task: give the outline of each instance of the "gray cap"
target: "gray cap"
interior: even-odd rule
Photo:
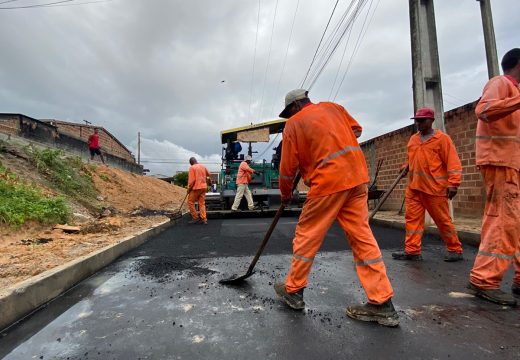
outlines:
[[[308,97],[308,91],[305,89],[294,89],[287,93],[285,97],[285,107],[283,111],[278,115],[283,118],[287,118],[288,116],[288,107],[295,101],[304,99]]]
[[[245,161],[252,161],[252,157],[250,155],[246,155],[245,157]]]

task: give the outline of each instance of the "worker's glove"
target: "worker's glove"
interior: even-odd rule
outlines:
[[[189,194],[191,190],[190,188],[187,188],[187,194]]]
[[[284,206],[288,206],[291,203],[292,197],[283,197],[282,195],[281,201]]]
[[[447,196],[449,200],[453,199],[456,196],[457,192],[457,188],[455,187],[448,187],[447,190]]]
[[[400,172],[404,171],[402,177],[403,175],[403,177],[407,175],[409,171],[409,166],[407,165],[405,165],[401,167]]]

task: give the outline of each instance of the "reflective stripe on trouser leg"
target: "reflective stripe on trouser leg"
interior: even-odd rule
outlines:
[[[232,207],[233,210],[237,210],[244,195],[244,191],[246,187],[246,185],[244,184],[239,184],[237,187],[235,198]]]
[[[311,269],[313,260],[322,243],[324,237],[337,215],[342,203],[337,194],[343,194],[341,193],[315,198],[308,198],[305,202],[297,225],[293,242],[293,256],[290,270],[286,279],[286,289],[290,294],[304,288],[307,284],[307,279]]]
[[[194,205],[197,200],[197,197],[196,190],[191,190],[188,196],[188,206],[192,219],[194,219],[194,220],[198,218],[198,215]]]
[[[197,190],[194,190],[198,192],[197,197],[198,197],[199,211],[199,215],[201,220],[205,221],[207,220],[205,202],[205,197],[206,189],[201,189]]]
[[[422,202],[421,193],[418,191],[407,189],[405,197],[405,205],[406,209],[405,216],[405,252],[409,254],[421,254],[421,241],[424,230],[424,226],[425,208]]]
[[[462,252],[462,246],[459,240],[458,235],[449,212],[449,205],[447,197],[443,196],[435,196],[423,193],[421,195],[423,203],[436,225],[439,231],[440,235],[446,246],[448,251],[460,253]]]
[[[500,287],[501,280],[515,257],[519,253],[520,229],[520,173],[513,169],[504,167],[482,166],[481,170],[486,188],[487,197],[482,224],[481,241],[474,265],[470,275],[470,281],[475,285],[485,289],[496,289]],[[515,269],[518,273],[518,258],[515,262]],[[520,278],[516,272],[515,279]]]
[[[369,226],[368,221],[368,211],[367,200],[368,194],[366,185],[361,185],[347,191],[347,195],[337,218],[339,223],[344,230],[353,253],[357,274],[367,296],[369,302],[375,304],[381,304],[385,302],[393,296],[393,290],[386,273],[386,269],[382,259],[381,252]]]

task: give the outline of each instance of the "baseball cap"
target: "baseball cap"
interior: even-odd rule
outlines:
[[[435,117],[434,110],[428,107],[424,107],[417,110],[415,116],[411,117],[411,119],[435,119]]]
[[[285,106],[284,110],[278,115],[282,118],[286,118],[289,116],[288,111],[288,107],[295,101],[307,98],[308,92],[306,89],[294,89],[287,93],[285,97]]]
[[[245,157],[245,161],[252,161],[252,157],[250,155],[246,155]]]

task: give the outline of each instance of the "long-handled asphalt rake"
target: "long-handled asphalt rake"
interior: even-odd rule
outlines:
[[[263,240],[247,271],[244,275],[240,276],[236,274],[224,279],[220,279],[219,283],[224,284],[237,284],[248,278],[254,274],[254,268],[269,240],[271,235],[275,228],[286,206],[282,203],[279,208],[275,215],[269,228],[265,235]],[[301,176],[298,172],[293,182],[292,192],[294,192],[299,181]]]
[[[170,218],[173,220],[179,219],[182,218],[182,208],[185,202],[187,197],[188,197],[188,193],[187,192],[178,210],[175,210],[172,214]]]

